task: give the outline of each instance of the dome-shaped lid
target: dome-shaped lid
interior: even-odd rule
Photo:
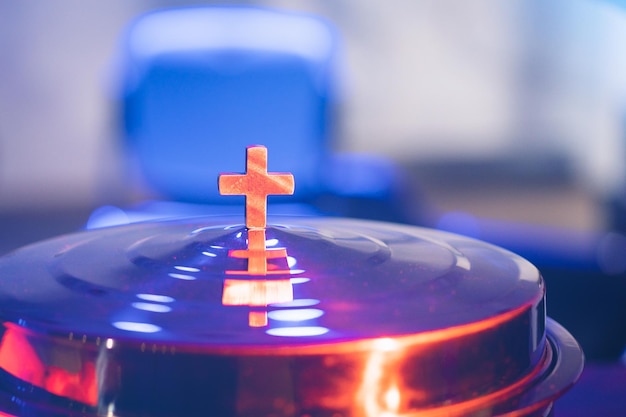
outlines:
[[[425,409],[457,403],[464,404],[486,394],[500,400],[546,371],[546,336],[542,278],[531,264],[510,252],[471,239],[432,230],[365,221],[322,218],[270,218],[270,226],[259,232],[266,249],[249,248],[254,232],[230,218],[197,218],[167,222],[147,223],[73,234],[26,247],[0,260],[0,318],[5,330],[0,346],[0,367],[7,373],[52,394],[102,410],[114,405],[118,415],[161,415],[154,410],[196,409],[199,402],[235,410],[243,401],[255,410],[275,406],[258,398],[281,398],[292,407],[337,410],[349,409],[373,383],[377,392],[403,393],[388,406],[402,410]],[[382,407],[385,401],[373,398],[369,407]],[[154,389],[150,401],[136,399]],[[398,380],[382,378],[381,369]],[[150,390],[141,380],[152,381]],[[367,399],[357,407],[368,407]]]
[[[324,218],[271,218],[265,225],[264,201],[248,196],[246,226],[240,218],[206,217],[130,225],[71,234],[26,247],[0,259],[0,412],[11,415],[36,415],[193,416],[394,416],[417,412],[453,416],[488,410],[496,414],[522,408],[534,413],[575,381],[582,364],[582,355],[574,340],[555,324],[546,324],[543,282],[537,270],[525,260],[502,249],[469,238],[421,228],[364,221]],[[268,188],[260,187],[257,176],[233,176],[220,178],[220,185],[234,192],[263,189],[266,194],[293,188],[292,179],[280,173]],[[259,172],[267,177],[266,165]]]
[[[240,350],[322,346],[387,336],[400,337],[462,326],[475,326],[482,321],[514,316],[539,305],[545,288],[538,272],[531,264],[510,252],[467,238],[427,229],[345,219],[277,218],[261,233],[266,249],[257,253],[247,247],[252,232],[235,223],[237,218],[206,218],[149,223],[72,234],[27,247],[4,258],[0,263],[0,318],[42,333],[63,336],[69,334],[176,345],[178,349]],[[249,264],[260,261],[267,270],[256,274],[249,272]]]

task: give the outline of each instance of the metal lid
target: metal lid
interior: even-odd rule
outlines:
[[[71,415],[76,413],[115,416],[279,416],[352,416],[391,417],[403,415],[546,415],[555,396],[571,385],[581,371],[582,353],[570,336],[555,324],[546,325],[543,282],[537,270],[522,258],[490,245],[454,235],[406,226],[338,219],[273,219],[267,226],[267,194],[293,194],[294,178],[290,173],[267,173],[267,149],[259,145],[247,148],[246,174],[222,174],[217,182],[222,194],[246,196],[246,226],[227,218],[202,218],[143,224],[70,235],[22,249],[0,261],[0,320],[3,332],[0,341],[0,412],[16,415]]]
[[[0,260],[0,319],[4,328],[0,345],[0,382],[8,399],[0,410],[17,415],[26,408],[48,415],[68,415],[72,411],[120,416],[210,415],[223,416],[333,416],[392,416],[423,412],[462,415],[490,408],[496,414],[522,408],[531,413],[548,404],[576,380],[582,365],[582,354],[570,335],[554,324],[545,325],[544,284],[537,270],[525,260],[505,250],[464,237],[426,229],[355,220],[307,218],[270,218],[266,230],[252,230],[238,224],[238,218],[204,218],[132,225],[73,234],[26,247]],[[262,238],[262,249],[249,244]]]

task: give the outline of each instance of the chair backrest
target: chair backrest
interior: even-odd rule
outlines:
[[[259,143],[268,147],[270,157],[269,171],[291,171],[297,178],[295,200],[307,200],[320,191],[322,167],[328,151],[329,122],[335,97],[337,34],[329,24],[319,18],[288,12],[248,7],[194,7],[154,12],[140,17],[129,27],[123,40],[122,69],[122,92],[125,132],[127,143],[145,181],[167,199],[207,203],[228,203],[234,200],[219,197],[215,183],[219,172],[244,172],[244,147]]]

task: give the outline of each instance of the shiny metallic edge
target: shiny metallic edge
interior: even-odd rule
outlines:
[[[497,417],[516,417],[539,416],[544,414],[535,414],[544,410],[549,411],[553,406],[554,401],[567,392],[578,380],[584,369],[585,358],[581,347],[574,337],[562,326],[557,322],[547,317],[546,322],[547,337],[549,344],[554,351],[551,367],[548,373],[529,390],[520,396],[519,400],[520,404],[528,403],[517,410],[497,415]]]
[[[3,337],[0,360],[3,370],[24,382],[32,384],[52,394],[88,405],[102,407],[103,392],[83,388],[101,386],[93,372],[84,373],[84,369],[94,371],[108,363],[115,368],[117,355],[135,352],[139,354],[150,353],[168,356],[191,353],[180,346],[152,345],[147,343],[137,346],[133,343],[128,344],[111,339],[97,338],[95,344],[85,335],[81,336],[71,334],[65,338],[39,334],[21,326],[11,323],[4,323],[6,331]],[[487,332],[528,316],[536,304],[518,308],[480,322],[419,334],[326,344],[294,347],[287,349],[254,346],[245,348],[231,349],[227,351],[201,348],[197,351],[191,352],[214,356],[216,360],[225,356],[271,357],[288,361],[296,355],[304,363],[298,373],[310,371],[317,366],[316,360],[329,359],[352,365],[365,365],[373,355],[382,360],[389,366],[395,367],[398,359],[403,363],[416,353],[424,349],[445,349],[444,345],[458,338],[462,347],[468,343],[475,345],[475,338]],[[78,383],[71,391],[33,379],[33,373],[19,365],[16,369],[15,354],[29,348],[29,343],[38,341],[39,349],[45,346],[48,351],[68,351],[82,358],[83,364],[81,374],[71,374],[52,363],[48,364],[41,362],[37,368],[44,375],[61,372],[65,377]],[[544,373],[543,365],[546,361],[540,358],[532,360],[532,367],[506,385],[484,396],[471,400],[473,405],[500,401],[521,391]],[[364,390],[371,392],[356,374],[350,376],[352,390],[357,394]],[[9,346],[22,346],[17,350],[13,348],[4,352],[4,348]],[[6,340],[12,340],[10,345],[5,346]],[[312,358],[313,362],[307,362],[307,356]],[[327,394],[332,396],[333,388]],[[316,384],[315,389],[322,388]],[[348,406],[350,401],[343,404]]]

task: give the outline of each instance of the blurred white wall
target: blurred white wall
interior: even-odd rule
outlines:
[[[476,1],[446,0],[399,0],[394,2],[341,0],[331,2],[268,0],[261,4],[319,13],[335,23],[344,34],[346,96],[341,112],[340,149],[382,153],[403,161],[495,158],[513,154],[523,158],[545,153],[563,153],[581,171],[581,178],[598,191],[613,189],[624,177],[624,95],[626,84],[626,12],[611,4],[589,0]],[[0,0],[0,208],[40,205],[96,204],[110,198],[123,182],[116,152],[112,109],[107,87],[111,60],[120,31],[131,18],[154,7],[181,5],[173,1],[102,1],[63,0],[33,4]]]
[[[345,148],[377,152],[401,158],[462,157],[500,152],[506,147],[506,139],[514,120],[516,72],[522,54],[520,40],[522,29],[516,18],[521,8],[511,2],[414,1],[406,0],[396,1],[392,7],[382,2],[363,3],[348,0],[325,13],[330,16],[334,15],[345,36],[348,73],[346,78],[348,95],[345,108]]]
[[[348,95],[344,116],[344,146],[352,150],[363,150],[385,154],[403,161],[476,159],[481,160],[505,156],[531,159],[551,154],[569,159],[582,182],[599,194],[608,192],[618,186],[626,175],[624,165],[626,66],[626,8],[595,0],[522,0],[510,1],[482,0],[467,2],[452,0],[426,1],[397,0],[392,7],[382,2],[364,3],[354,0],[331,3],[322,13],[334,19],[345,32],[348,73]]]
[[[9,0],[0,0],[0,207],[7,207],[92,204],[100,190],[103,167],[114,162],[111,153],[111,113],[106,88],[108,64],[115,47],[117,36],[131,16],[142,11],[136,3],[120,1],[103,2],[97,1],[65,0],[54,2],[16,2]]]

